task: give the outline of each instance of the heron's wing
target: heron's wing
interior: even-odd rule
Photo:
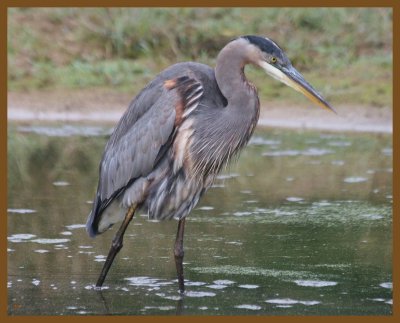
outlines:
[[[157,163],[171,146],[175,132],[182,122],[197,106],[203,93],[203,88],[200,82],[192,78],[184,76],[173,79],[159,81],[157,85],[151,84],[143,90],[131,104],[127,111],[121,119],[109,140],[106,146],[100,166],[100,174],[98,188],[91,215],[92,223],[110,203],[114,199],[139,177],[147,176],[154,168]]]

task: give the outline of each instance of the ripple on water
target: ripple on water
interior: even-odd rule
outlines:
[[[273,157],[293,156],[298,156],[300,153],[300,151],[296,150],[279,150],[281,151],[276,151],[266,152],[262,153],[262,156]]]
[[[378,285],[383,288],[392,289],[393,287],[393,286],[392,282],[385,282]]]
[[[342,160],[333,160],[331,163],[332,165],[341,166],[345,164],[346,163]]]
[[[205,286],[208,288],[215,289],[223,289],[229,287],[226,285],[222,285],[214,284],[213,285],[209,285]]]
[[[297,215],[297,213],[292,211],[287,211],[278,209],[274,209],[273,211],[272,209],[272,213],[274,213],[274,215],[279,217],[280,216],[288,216]]]
[[[228,241],[226,242],[225,243],[225,244],[238,245],[242,245],[243,243],[239,241]]]
[[[20,126],[16,129],[21,132],[33,133],[46,136],[53,137],[59,137],[82,136],[100,136],[109,134],[110,130],[102,127],[92,126],[88,126],[64,125],[56,127],[52,126]]]
[[[7,238],[8,240],[8,241],[16,243],[20,242],[24,242],[29,240],[37,236],[32,234],[26,233],[22,233],[20,234],[14,234]]]
[[[105,290],[109,289],[109,286],[103,286],[99,287],[93,284],[89,285],[86,285],[84,288],[87,290]]]
[[[351,146],[351,142],[347,141],[332,141],[328,142],[328,145],[336,147],[346,147]]]
[[[181,299],[183,298],[179,295],[167,295],[164,293],[156,293],[156,295],[161,297],[165,299],[171,300],[175,300],[176,301]]]
[[[312,147],[302,152],[302,155],[309,156],[321,156],[329,154],[331,154],[335,151],[328,149],[318,148],[314,148]]]
[[[53,182],[53,185],[56,186],[69,186],[70,184],[69,182],[63,181],[57,181]]]
[[[299,286],[310,287],[322,287],[333,286],[337,285],[337,282],[332,281],[328,281],[310,280],[297,280],[293,281]]]
[[[196,209],[198,210],[209,211],[214,209],[214,207],[210,206],[203,206]]]
[[[31,241],[34,242],[41,244],[60,244],[65,243],[70,241],[70,239],[55,239],[39,238],[40,239],[35,239]]]
[[[216,296],[216,294],[212,292],[194,291],[187,291],[185,294],[186,297],[198,298],[207,297],[212,297]]]
[[[186,281],[185,279],[185,286],[202,286],[207,284],[205,282],[193,281]]]
[[[238,285],[239,288],[251,289],[255,289],[260,287],[257,285],[248,284],[244,284],[242,285]]]
[[[258,136],[254,136],[250,139],[249,144],[250,145],[261,145],[274,146],[282,144],[280,140],[276,140],[266,139],[262,137]]]
[[[39,253],[47,253],[50,251],[46,249],[36,249],[38,250],[34,250],[34,252]]]
[[[297,304],[298,302],[299,301],[288,298],[284,298],[286,299],[270,299],[265,301],[265,302],[273,304],[288,305]]]
[[[288,298],[284,298],[282,299],[269,299],[265,301],[267,303],[279,305],[286,305],[284,306],[290,305],[301,304],[307,306],[311,306],[316,305],[321,303],[318,301],[309,301],[297,300]]]
[[[319,148],[311,147],[303,151],[298,150],[294,150],[288,149],[290,150],[271,151],[262,153],[262,156],[273,157],[295,156],[303,155],[304,156],[321,156],[329,154],[331,154],[335,151],[329,149],[325,149]]]
[[[280,279],[288,281],[292,281],[297,278],[297,279],[301,278],[305,279],[306,278],[316,280],[317,276],[310,272],[309,271],[281,270],[270,269],[254,267],[245,267],[229,265],[221,265],[223,266],[209,267],[193,267],[192,269],[193,271],[205,274],[216,274],[239,275],[251,275],[280,278]]]
[[[376,214],[362,214],[364,215],[360,215],[363,217],[370,220],[376,220],[384,218],[382,215]]]
[[[7,209],[8,214],[9,213],[24,214],[30,214],[35,213],[38,211],[31,209],[14,209],[11,208]]]
[[[393,148],[389,147],[388,148],[384,148],[381,150],[384,155],[388,156],[392,156],[393,154]]]
[[[96,255],[94,258],[96,259],[93,261],[100,262],[105,262],[106,260],[106,256],[102,255]]]
[[[299,202],[304,200],[303,198],[299,197],[287,197],[286,200],[290,202]]]
[[[145,276],[139,276],[137,277],[131,277],[125,278],[125,280],[129,281],[129,285],[135,286],[146,287],[158,287],[166,285],[170,285],[174,283],[173,282],[164,280],[165,279],[153,278]]]
[[[243,304],[234,306],[236,308],[241,309],[256,310],[260,310],[261,308],[262,307],[258,305],[248,304]]]
[[[41,281],[37,279],[32,279],[32,284],[36,286],[38,286],[39,285]]]
[[[233,215],[236,216],[245,216],[252,215],[252,212],[245,211],[241,212],[237,211],[239,212],[234,212]]]
[[[313,201],[312,206],[319,207],[332,206],[332,203],[328,202],[329,201],[321,200],[323,201],[314,202]]]
[[[379,302],[391,305],[393,304],[393,300],[392,299],[376,298],[371,298],[373,299],[369,299],[376,302]]]
[[[75,310],[79,308],[76,306],[67,306],[66,309],[71,310]]]
[[[368,179],[364,177],[348,177],[343,180],[346,183],[359,183],[367,181]]]
[[[213,283],[217,285],[231,285],[235,283],[234,281],[228,280],[214,280]]]
[[[174,310],[175,308],[175,306],[145,306],[143,309],[143,311],[151,309],[154,309],[164,311]]]
[[[240,174],[236,173],[231,173],[229,174],[224,174],[218,175],[217,174],[216,179],[223,180],[229,179],[236,178],[240,176]]]
[[[73,225],[68,225],[65,227],[69,230],[84,228],[87,226],[84,224],[71,224]]]

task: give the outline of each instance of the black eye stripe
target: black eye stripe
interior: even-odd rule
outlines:
[[[261,49],[263,52],[271,54],[272,56],[276,58],[281,56],[282,55],[282,51],[278,45],[274,42],[272,40],[257,36],[250,35],[246,36],[241,36],[246,39],[251,43]]]
[[[279,46],[278,49],[276,43],[273,42],[264,38],[258,36],[248,35],[249,36],[244,36],[249,42],[257,46],[262,50],[265,52],[270,53],[271,53],[279,49]]]

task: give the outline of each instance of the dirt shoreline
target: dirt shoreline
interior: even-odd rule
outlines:
[[[8,92],[8,105],[7,109],[8,121],[21,122],[50,121],[67,122],[78,122],[83,121],[109,123],[116,123],[122,115],[132,98],[130,94],[101,89],[93,90],[61,91],[50,91],[24,93]],[[263,126],[284,128],[313,129],[335,131],[343,131],[393,133],[393,116],[392,109],[388,107],[368,107],[354,104],[344,105],[335,105],[336,114],[307,104],[304,100],[299,101],[302,105],[284,104],[280,102],[263,105],[260,114],[259,126]]]

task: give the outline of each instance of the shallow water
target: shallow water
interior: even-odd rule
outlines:
[[[125,234],[124,247],[117,257],[101,291],[93,288],[108,251],[115,228],[92,240],[87,236],[84,226],[96,188],[98,165],[110,128],[83,124],[30,126],[10,124],[8,134],[8,311],[10,315],[98,315],[109,314],[132,315],[173,315],[177,314],[226,315],[391,315],[392,309],[392,141],[390,136],[375,134],[344,134],[279,130],[258,130],[238,162],[224,172],[188,218],[185,235],[185,273],[187,293],[183,298],[179,296],[172,250],[177,226],[177,221],[151,222],[141,215],[136,216]]]

